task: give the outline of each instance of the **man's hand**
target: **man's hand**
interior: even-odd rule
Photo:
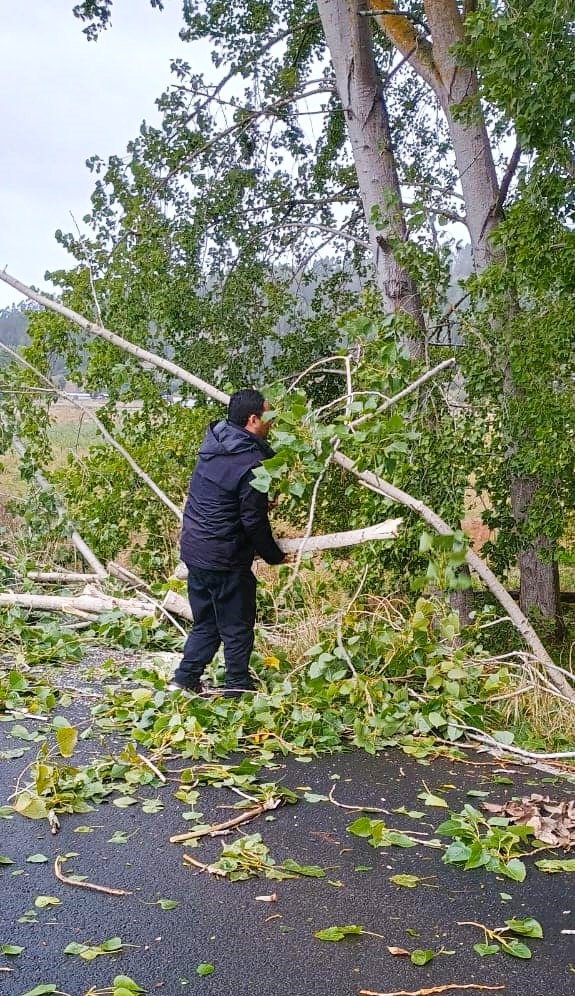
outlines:
[[[297,553],[293,552],[286,552],[284,555],[284,559],[282,560],[281,565],[286,565],[295,564],[297,557]]]

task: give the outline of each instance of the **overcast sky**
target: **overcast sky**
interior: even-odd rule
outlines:
[[[128,141],[136,135],[142,119],[155,120],[154,100],[168,84],[170,59],[182,56],[201,72],[208,69],[209,61],[198,62],[199,47],[181,44],[177,35],[181,24],[181,0],[166,0],[164,13],[153,10],[145,0],[115,0],[112,27],[102,34],[96,43],[87,41],[82,31],[83,24],[72,15],[73,0],[3,0],[0,30],[0,266],[27,284],[50,288],[43,278],[45,271],[71,265],[72,259],[54,242],[54,230],[72,231],[71,211],[79,222],[89,209],[89,197],[95,180],[84,165],[90,155],[122,154]],[[22,299],[11,288],[0,282],[0,308]]]

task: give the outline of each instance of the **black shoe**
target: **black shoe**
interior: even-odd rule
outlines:
[[[173,679],[166,687],[166,691],[173,692],[178,692],[187,697],[201,696],[205,693],[203,687],[199,681],[189,686],[183,685]]]
[[[224,688],[223,693],[223,698],[238,698],[246,694],[251,695],[255,694],[256,689],[247,687],[248,688]]]

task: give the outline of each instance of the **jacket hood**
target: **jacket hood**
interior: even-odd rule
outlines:
[[[210,423],[210,424],[199,450],[199,459],[208,461],[218,457],[253,451],[257,454],[258,459],[268,459],[275,454],[266,441],[242,428],[225,420]]]

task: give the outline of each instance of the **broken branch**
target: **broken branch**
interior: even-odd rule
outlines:
[[[150,605],[136,600],[117,598],[100,593],[86,592],[78,596],[64,596],[33,594],[9,593],[0,593],[0,606],[13,606],[17,605],[39,611],[62,612],[74,615],[80,614],[93,617],[102,613],[118,609],[128,614],[141,618],[149,617],[152,613]]]
[[[215,836],[234,828],[256,817],[269,810],[275,809],[280,803],[281,799],[271,799],[235,817],[223,822],[207,827],[194,830],[187,833],[176,835],[169,838],[170,843],[180,843],[195,839],[204,836]]]
[[[68,877],[63,874],[61,869],[62,861],[65,860],[61,856],[57,856],[54,863],[54,873],[57,879],[61,882],[68,885],[87,889],[111,895],[132,895],[132,893],[126,890],[103,886],[86,881],[78,881],[73,878]]]
[[[389,992],[381,992],[360,989],[359,996],[431,996],[451,990],[467,990],[471,989],[489,991],[500,991],[506,988],[503,985],[490,986],[473,983],[471,984],[449,984],[428,988],[424,988],[413,991],[408,991],[404,990]]]

